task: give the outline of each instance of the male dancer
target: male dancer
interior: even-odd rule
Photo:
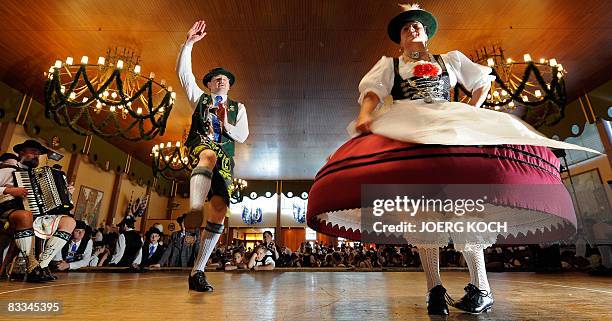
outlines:
[[[189,278],[189,289],[201,292],[213,291],[213,287],[207,282],[204,271],[207,262],[223,230],[223,222],[229,206],[229,194],[228,189],[232,181],[234,141],[243,143],[249,135],[246,109],[243,104],[229,99],[227,95],[235,80],[234,74],[220,67],[210,70],[203,78],[203,84],[209,89],[210,95],[199,88],[192,71],[191,56],[192,45],[206,36],[204,21],[197,21],[189,31],[178,57],[177,71],[181,84],[194,111],[190,131],[185,145],[189,148],[195,166],[192,172],[190,182],[190,212],[185,220],[193,222],[193,217],[202,217],[204,201],[210,199],[211,211],[202,237],[200,251]]]

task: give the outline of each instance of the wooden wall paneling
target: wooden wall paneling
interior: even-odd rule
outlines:
[[[106,225],[115,225],[114,219],[115,215],[119,209],[118,206],[119,200],[121,193],[121,186],[122,180],[125,175],[125,172],[116,173],[118,172],[113,172],[115,177],[114,178],[114,182],[113,189],[111,194],[110,207],[106,219]]]
[[[11,121],[8,122],[0,123],[0,152],[13,152],[12,150],[12,146],[10,146],[11,138],[12,138],[15,131],[16,125],[16,123],[15,123]]]
[[[289,248],[293,251],[298,250],[302,242],[304,242],[306,237],[305,230],[304,228],[283,228],[283,245]]]

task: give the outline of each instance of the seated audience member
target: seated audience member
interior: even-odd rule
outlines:
[[[140,254],[142,245],[143,245],[142,238],[138,232],[134,230],[135,218],[129,214],[119,224],[120,234],[118,238],[115,251],[110,262],[110,266],[133,267],[141,262],[136,261]]]
[[[343,263],[343,258],[342,260],[341,253],[339,252],[334,252],[332,255],[334,266],[335,267],[346,267]]]
[[[95,233],[94,242],[102,242],[104,238],[104,228],[101,227],[97,229]]]
[[[291,258],[291,250],[288,248],[283,246],[281,249],[280,255],[279,258],[276,263],[276,266],[280,266],[285,267],[290,266]]]
[[[159,223],[156,223],[152,226],[159,230],[161,234],[160,233],[160,238],[158,242],[161,245],[167,245],[167,239],[165,243],[164,242],[165,238],[163,224]]]
[[[269,231],[265,231],[263,234],[263,244],[267,250],[266,255],[266,256],[270,256],[275,262],[279,259],[279,256],[280,248],[275,244],[272,233]]]
[[[252,256],[248,264],[248,269],[261,270],[273,270],[275,267],[275,263],[272,257],[267,255],[266,254],[268,249],[264,246],[258,246]]]
[[[305,247],[305,252],[302,256],[302,260],[301,265],[303,267],[315,267],[317,266],[315,257],[312,253],[312,249],[309,245]]]
[[[187,214],[183,214],[176,219],[178,224],[181,229],[172,233],[169,242],[159,263],[161,266],[180,267],[185,267],[192,266],[200,243],[200,233],[198,229],[196,232],[189,232],[185,230],[184,220]]]
[[[89,265],[93,249],[93,242],[86,230],[87,227],[84,221],[77,220],[75,229],[73,230],[71,239],[57,254],[54,259],[56,268],[61,271],[70,270],[75,270]]]
[[[333,261],[332,254],[326,254],[324,259],[321,265],[321,267],[334,267]]]
[[[291,254],[289,262],[287,266],[290,267],[301,267],[301,257],[299,253],[300,252],[295,252]]]
[[[109,262],[112,257],[112,255],[115,251],[119,235],[114,232],[110,232],[105,234],[102,242],[94,242],[94,250],[90,262],[90,266],[96,266],[100,267],[109,265]]]
[[[246,269],[248,265],[244,263],[244,260],[243,253],[239,251],[237,251],[233,253],[233,259],[225,264],[224,270],[229,271],[239,269]]]
[[[141,253],[141,261],[139,264],[141,268],[152,267],[158,267],[162,266],[159,263],[165,251],[165,247],[159,243],[159,241],[162,235],[161,231],[155,227],[153,227],[146,232],[146,241],[142,248]]]

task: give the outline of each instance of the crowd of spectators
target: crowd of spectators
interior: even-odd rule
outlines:
[[[142,235],[134,230],[134,219],[126,218],[115,228],[105,228],[94,229],[82,222],[78,221],[72,239],[56,257],[52,266],[58,270],[74,270],[86,267],[104,267],[108,266],[123,267],[135,271],[142,271],[149,268],[170,267],[192,267],[199,245],[199,233],[186,231],[183,223],[184,215],[176,219],[180,229],[170,234],[164,234],[162,225],[154,225]],[[246,247],[246,241],[235,240],[229,245],[219,244],[207,265],[222,270],[272,270],[276,268],[333,268],[356,269],[408,268],[419,268],[421,264],[417,248],[410,246],[361,244],[357,242],[341,242],[337,244],[324,244],[318,241],[303,242],[296,250],[277,245],[271,232],[265,232],[261,241],[256,243],[254,248]],[[545,272],[566,271],[587,271],[596,269],[602,264],[597,247],[588,246],[577,255],[575,245],[558,244],[549,246],[529,245],[515,245],[509,246],[495,245],[485,250],[486,265],[489,271],[541,271]],[[462,254],[450,245],[440,249],[440,267],[466,267]]]

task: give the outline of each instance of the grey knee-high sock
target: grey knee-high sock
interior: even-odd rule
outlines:
[[[439,260],[439,248],[423,247],[418,247],[417,245],[419,254],[423,269],[425,273],[427,281],[427,285],[428,291],[434,287],[443,284],[440,277]]]
[[[46,243],[44,251],[40,254],[39,261],[40,266],[43,268],[47,267],[52,259],[53,259],[62,248],[71,238],[71,233],[64,231],[57,230],[52,236]]]
[[[27,260],[27,271],[29,272],[35,268],[39,264],[32,252],[32,248],[34,237],[34,232],[33,228],[23,230],[15,231],[14,235],[14,239],[18,249],[20,250],[23,255]]]
[[[190,211],[202,211],[205,200],[208,193],[210,189],[212,176],[212,171],[206,167],[202,166],[198,166],[193,169],[190,180]]]
[[[220,237],[223,231],[224,226],[222,224],[218,224],[208,221],[204,232],[202,236],[201,246],[198,257],[195,262],[191,273],[192,275],[199,271],[204,271],[206,264]]]
[[[465,258],[468,268],[470,272],[470,282],[481,290],[490,291],[490,286],[487,277],[486,273],[486,269],[484,257],[484,246],[467,246],[462,252]]]

